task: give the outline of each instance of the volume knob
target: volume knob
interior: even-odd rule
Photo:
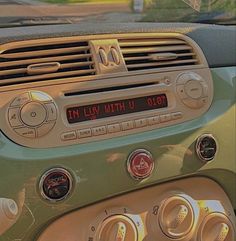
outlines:
[[[123,215],[116,215],[106,219],[102,224],[101,227],[97,240],[100,241],[136,241],[138,236],[137,230],[132,220],[127,217]]]
[[[185,73],[179,76],[177,80],[177,87],[176,91],[183,104],[190,108],[197,109],[201,108],[202,107],[207,103],[208,99],[208,86],[206,81],[199,75],[193,72],[189,72],[191,73]]]

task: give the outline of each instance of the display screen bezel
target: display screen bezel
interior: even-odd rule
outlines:
[[[88,105],[74,106],[70,107],[66,109],[66,114],[67,120],[69,124],[83,123],[89,121],[100,120],[106,118],[114,117],[122,115],[133,114],[145,111],[149,111],[154,110],[166,108],[168,107],[168,102],[167,95],[164,93],[159,94],[144,96],[113,101],[109,101],[98,103]]]

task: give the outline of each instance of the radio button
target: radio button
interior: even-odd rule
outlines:
[[[33,91],[32,90],[31,95],[33,101],[46,102],[52,101],[52,98],[48,95],[45,93],[38,91]]]
[[[181,112],[175,112],[177,113],[172,113],[171,115],[171,119],[174,120],[181,119],[183,117],[183,113]]]
[[[47,116],[47,121],[49,121],[56,120],[57,118],[57,110],[55,104],[51,103],[47,104],[45,104],[45,106],[47,110],[48,118]]]
[[[70,131],[72,132],[67,132],[62,134],[61,137],[62,140],[65,141],[73,140],[77,139],[77,136],[75,131]]]
[[[160,117],[158,116],[155,116],[148,118],[148,124],[151,125],[155,125],[160,123]]]
[[[31,128],[24,127],[20,128],[14,129],[15,132],[24,137],[29,138],[35,138],[36,136],[36,134],[35,129]]]
[[[44,123],[43,125],[37,128],[37,137],[41,137],[45,135],[54,127],[55,123],[54,121],[52,122]]]
[[[8,113],[8,117],[10,125],[13,127],[22,126],[22,122],[20,121],[19,114],[19,110],[21,109],[17,108],[12,108],[10,109],[9,109]]]
[[[207,96],[208,94],[208,86],[205,81],[202,81],[201,83],[203,90],[203,97]]]
[[[185,92],[185,88],[184,87],[186,86],[182,85],[177,85],[176,89],[177,93],[181,100],[182,99],[188,98],[188,97]]]
[[[204,106],[207,102],[207,96],[206,98],[202,98],[198,100],[190,99],[190,98],[182,100],[185,105],[189,107],[194,109],[198,109]]]
[[[126,122],[122,122],[121,126],[122,124],[122,129],[123,131],[128,130],[134,129],[134,122],[132,121],[128,121]]]
[[[88,129],[84,129],[80,130],[77,131],[78,137],[78,138],[82,138],[91,137],[92,135],[92,131],[89,127]]]
[[[101,126],[93,128],[92,127],[92,132],[94,136],[97,136],[106,134],[107,132],[106,126]]]
[[[36,102],[32,102],[27,104],[22,108],[20,113],[22,121],[27,125],[30,126],[36,126],[40,125],[45,121],[47,114],[45,107],[41,104]]]
[[[160,122],[163,123],[167,122],[171,120],[171,115],[170,114],[166,114],[164,115],[160,115]]]
[[[147,126],[147,119],[138,119],[140,120],[135,120],[135,127],[138,128],[144,127]]]
[[[11,104],[12,108],[14,106],[21,106],[29,101],[30,101],[30,97],[29,93],[26,93],[22,94],[16,98],[15,98]]]
[[[188,81],[193,79],[194,77],[195,76],[191,73],[185,73],[181,74],[177,80],[177,84],[180,85],[180,84],[183,85]]]
[[[130,154],[130,155],[128,158],[127,165],[127,169],[132,178],[137,179],[135,180],[140,180],[148,178],[152,173],[154,169],[154,165],[155,165],[153,157],[151,153],[145,150],[140,150],[137,150]]]
[[[120,124],[112,124],[107,126],[108,132],[109,133],[114,133],[122,131],[121,130]]]
[[[204,106],[207,102],[208,101],[208,97],[203,97],[205,98],[201,98],[198,102],[199,104],[199,108],[200,107]]]
[[[191,80],[187,82],[184,86],[186,94],[191,98],[196,99],[200,99],[198,98],[202,97],[203,93],[203,87],[201,83],[201,82],[193,80]]]

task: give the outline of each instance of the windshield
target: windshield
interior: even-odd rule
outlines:
[[[192,22],[216,24],[234,25],[236,21],[236,11],[235,0],[155,0],[0,0],[0,27],[9,27],[30,25],[34,25],[74,23],[86,22],[87,23],[97,23],[106,22],[110,23],[145,22]]]

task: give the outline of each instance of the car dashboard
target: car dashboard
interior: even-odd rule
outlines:
[[[236,72],[235,37],[236,31],[234,27],[194,24],[138,24],[78,24],[51,26],[21,27],[1,30],[0,35],[0,229],[0,241],[168,241],[172,240],[191,241],[235,241],[236,179],[235,128]]]

